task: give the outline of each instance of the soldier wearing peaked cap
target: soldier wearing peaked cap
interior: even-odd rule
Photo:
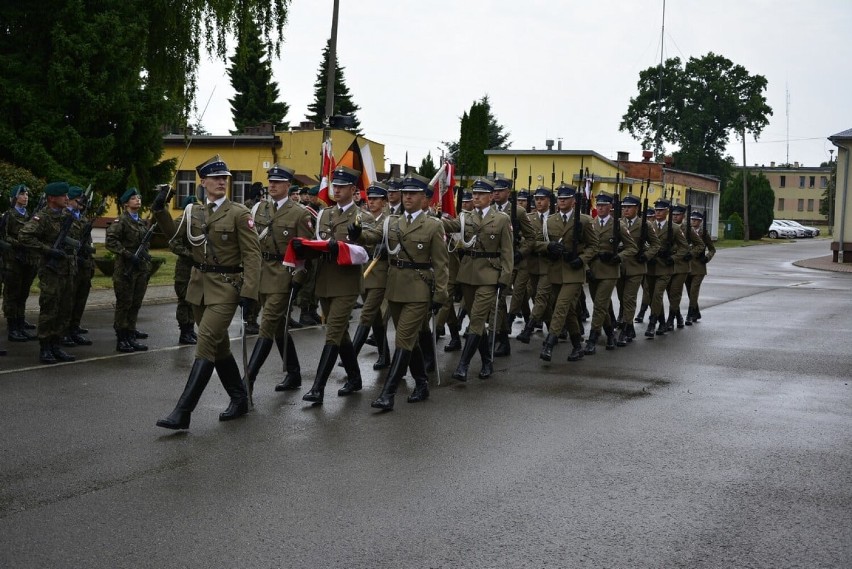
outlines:
[[[537,240],[548,241],[547,226],[547,220],[550,215],[550,209],[553,198],[553,193],[550,189],[540,185],[534,193],[535,209],[528,216],[537,237],[532,239],[526,239],[522,246],[522,253],[527,260],[527,268],[530,280],[530,288],[533,301],[533,306],[530,316],[523,329],[516,337],[518,341],[528,344],[534,330],[542,325],[544,321],[549,321],[552,307],[551,296],[552,287],[549,276],[551,262],[548,257],[546,251],[536,251]]]
[[[508,336],[511,326],[507,304],[507,297],[516,277],[517,264],[522,260],[520,255],[515,251],[514,242],[515,237],[513,234],[513,267],[512,280],[509,287],[501,288],[498,304],[498,311],[495,350],[494,357],[504,357],[510,355],[511,347]],[[492,206],[496,212],[500,212],[511,218],[511,204],[509,197],[512,187],[512,180],[498,174],[493,180]]]
[[[338,392],[339,397],[348,395],[362,388],[361,374],[351,337],[348,332],[348,322],[359,295],[363,293],[363,278],[361,265],[341,265],[337,263],[338,249],[337,242],[349,242],[350,228],[360,229],[361,223],[370,223],[374,221],[371,215],[361,211],[353,201],[357,190],[356,183],[362,172],[345,167],[339,167],[333,172],[332,183],[335,205],[323,209],[317,221],[316,239],[329,240],[329,250],[318,258],[315,292],[320,301],[326,324],[326,334],[325,345],[319,361],[313,387],[303,396],[303,400],[318,405],[322,404],[327,381],[339,354],[347,375],[347,381]],[[300,240],[296,239],[294,245],[297,255],[305,257]]]
[[[166,212],[164,201],[158,196],[154,205],[156,219],[167,235],[173,235],[172,240],[182,240],[193,256],[194,264],[187,294],[198,329],[195,359],[184,390],[174,410],[165,418],[157,421],[157,426],[170,429],[189,429],[191,415],[215,369],[230,399],[229,407],[219,416],[220,420],[230,420],[248,413],[248,395],[241,378],[240,370],[231,351],[228,330],[238,306],[247,311],[257,299],[261,261],[260,246],[251,213],[244,205],[232,202],[227,197],[228,179],[231,175],[226,164],[217,156],[197,168],[201,186],[206,192],[206,204],[190,204],[176,224]]]
[[[616,344],[620,346],[624,346],[635,338],[634,318],[638,293],[646,274],[648,261],[656,256],[659,246],[659,239],[647,223],[643,233],[642,220],[639,211],[641,205],[639,199],[631,194],[622,199],[623,224],[637,245],[637,252],[634,256],[622,255],[622,269],[617,286],[617,293],[620,303],[620,312],[623,322]]]
[[[649,308],[651,303],[652,291],[653,290],[649,283],[649,275],[652,271],[652,267],[657,263],[656,257],[659,251],[659,241],[654,223],[655,221],[655,211],[653,207],[649,207],[643,212],[646,222],[649,241],[653,237],[656,241],[657,246],[653,256],[647,255],[648,259],[646,263],[646,272],[641,284],[642,293],[641,306],[638,314],[633,323],[643,323],[645,313]]]
[[[388,189],[388,203],[389,215],[401,215],[403,211],[401,199],[401,191],[403,179],[399,178],[389,178],[386,182]]]
[[[0,234],[0,240],[8,244],[8,249],[0,253],[0,266],[5,263],[2,274],[5,285],[3,292],[3,312],[7,319],[8,331],[8,341],[13,342],[25,342],[37,338],[29,333],[25,317],[26,302],[32,284],[38,272],[39,257],[21,243],[19,236],[21,230],[30,218],[27,208],[29,201],[29,188],[23,184],[19,184],[12,188],[10,199],[10,209],[4,215],[5,221],[5,233]]]
[[[410,172],[405,178],[401,189],[403,209],[403,215],[387,217],[382,225],[375,225],[364,234],[364,240],[371,243],[381,242],[388,253],[388,273],[386,297],[396,331],[395,349],[386,381],[380,396],[370,404],[374,408],[389,410],[393,409],[395,393],[408,367],[415,381],[415,389],[407,400],[411,403],[423,401],[429,397],[428,380],[422,345],[424,324],[430,313],[436,313],[447,299],[448,257],[443,226],[439,220],[430,216],[424,211],[432,194],[428,179]]]
[[[259,287],[260,303],[263,307],[259,335],[245,371],[245,381],[252,390],[259,371],[269,354],[274,340],[287,366],[285,378],[275,388],[276,392],[301,388],[301,370],[297,352],[292,336],[288,333],[284,335],[285,324],[291,302],[304,282],[307,272],[304,267],[296,269],[283,265],[284,255],[291,240],[295,238],[311,239],[315,227],[309,211],[293,200],[289,191],[295,172],[291,169],[275,164],[267,173],[269,199],[256,203],[250,212],[259,235],[262,260]]]
[[[671,206],[669,201],[661,199],[654,204],[655,217],[652,225],[660,241],[660,246],[655,263],[649,265],[648,271],[649,289],[651,293],[651,310],[648,327],[644,336],[651,338],[655,335],[654,329],[657,325],[656,335],[663,335],[668,331],[664,312],[663,297],[671,280],[677,256],[683,255],[688,247],[682,232],[677,229],[668,218],[669,210]]]
[[[679,329],[684,328],[684,321],[680,309],[684,286],[690,271],[691,261],[693,257],[691,250],[694,241],[689,238],[690,232],[689,222],[683,219],[687,208],[681,205],[677,205],[672,208],[672,222],[675,234],[679,234],[683,239],[678,239],[678,247],[671,279],[667,288],[667,292],[670,310],[666,324],[668,332],[673,330],[675,321]]]
[[[440,331],[446,324],[450,333],[450,340],[444,347],[445,352],[458,351],[462,349],[460,334],[461,322],[455,310],[455,300],[461,300],[461,285],[456,281],[460,265],[460,259],[459,255],[461,234],[457,233],[448,233],[447,237],[448,259],[448,298],[436,317],[436,325]],[[458,187],[458,191],[462,193],[462,211],[469,212],[473,210],[473,194]]]
[[[70,317],[71,303],[65,298],[76,270],[76,263],[73,246],[66,240],[61,243],[57,242],[64,226],[70,228],[73,218],[67,207],[69,185],[65,182],[51,182],[45,186],[46,206],[40,211],[35,213],[19,231],[19,243],[33,252],[41,255],[38,274],[40,283],[38,334],[40,345],[39,362],[51,364],[61,361],[74,361],[74,356],[66,353],[59,345]]]
[[[691,263],[691,269],[686,284],[689,300],[689,304],[686,325],[690,325],[701,318],[699,302],[699,297],[701,284],[707,273],[707,265],[717,252],[704,222],[704,213],[693,211],[690,217],[690,238],[693,244],[694,259]]]
[[[523,316],[525,322],[529,320],[530,312],[529,304],[531,293],[530,289],[529,254],[524,245],[527,241],[534,240],[535,230],[528,212],[528,207],[530,196],[529,191],[523,189],[516,194],[516,210],[522,235],[514,237],[518,245],[515,257],[515,274],[512,286],[512,298],[508,309],[509,327],[518,316]]]
[[[464,303],[468,309],[470,320],[469,330],[458,366],[452,377],[460,381],[466,381],[470,362],[478,349],[482,362],[479,377],[486,380],[493,372],[493,366],[490,336],[486,334],[486,320],[495,308],[495,301],[500,293],[510,285],[513,268],[513,248],[510,217],[497,211],[491,204],[494,185],[490,180],[479,178],[473,182],[472,192],[475,209],[470,213],[463,213],[455,220],[443,219],[445,231],[460,233],[461,259],[457,282],[461,284]]]
[[[169,248],[176,256],[174,279],[174,287],[177,298],[175,317],[179,326],[179,344],[188,345],[193,345],[197,344],[197,338],[191,304],[185,299],[191,276],[194,261],[191,248],[187,247],[184,241],[172,239],[169,243]],[[184,211],[190,204],[197,203],[196,195],[187,195],[180,204],[181,210]]]

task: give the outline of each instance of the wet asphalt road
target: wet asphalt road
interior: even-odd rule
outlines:
[[[365,391],[348,398],[337,398],[343,368],[333,371],[322,408],[306,407],[298,393],[274,393],[281,362],[271,355],[258,380],[255,409],[244,421],[217,422],[227,398],[215,377],[203,396],[188,433],[172,434],[153,425],[175,405],[193,357],[192,348],[177,348],[172,305],[145,306],[138,326],[152,333],[151,352],[120,356],[112,352],[111,312],[99,310],[86,315],[97,345],[73,350],[90,361],[31,369],[37,346],[26,344],[26,355],[1,360],[0,567],[454,567],[851,567],[852,563],[852,376],[852,275],[799,269],[790,261],[826,254],[826,241],[720,250],[704,283],[701,324],[665,336],[567,364],[567,345],[559,345],[549,366],[537,359],[539,341],[526,346],[513,342],[513,356],[496,360],[496,374],[486,382],[475,378],[480,365],[475,358],[467,386],[449,380],[459,354],[440,354],[444,380],[426,404],[408,405],[402,389],[393,413],[376,414],[368,406],[379,390],[372,347],[361,354]],[[318,357],[321,332],[316,328],[295,333],[308,389]]]

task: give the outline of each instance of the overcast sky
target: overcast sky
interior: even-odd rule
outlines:
[[[591,149],[613,159],[618,151],[629,151],[632,159],[641,159],[641,145],[617,127],[635,91],[640,70],[659,64],[663,0],[399,0],[340,0],[338,54],[365,136],[386,145],[385,162],[403,163],[407,150],[410,164],[417,165],[430,150],[437,164],[443,141],[459,139],[459,117],[478,99],[488,93],[496,118],[510,132],[511,149],[544,148],[546,138],[562,139],[564,149]],[[747,164],[785,163],[789,137],[789,160],[812,166],[829,159],[827,136],[852,127],[852,65],[852,0],[667,0],[665,14],[664,57],[696,58],[713,51],[768,79],[767,100],[774,114],[757,142],[747,137]],[[280,58],[273,62],[273,76],[290,111],[286,119],[293,125],[304,119],[331,24],[333,0],[292,0]],[[213,134],[226,134],[233,126],[228,100],[233,94],[224,62],[204,59],[200,71],[198,112],[211,100],[202,122]],[[739,139],[732,139],[727,150],[741,164],[743,148]]]

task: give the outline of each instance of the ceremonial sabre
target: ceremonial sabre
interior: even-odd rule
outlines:
[[[496,340],[497,322],[499,309],[500,297],[499,288],[497,291],[494,310],[494,316],[493,321],[491,343],[490,351],[492,362],[494,358]]]
[[[245,386],[248,397],[249,408],[253,407],[252,387],[247,374],[248,368],[247,343],[246,332],[247,319],[245,307],[241,307],[241,331],[240,329],[242,348],[243,373],[245,378]]]
[[[287,308],[284,315],[285,321],[282,345],[282,359],[283,371],[287,372],[287,358],[289,337],[290,317],[292,307],[292,303],[294,299],[295,291],[291,285]]]
[[[440,386],[441,384],[441,378],[440,367],[437,356],[438,353],[437,348],[437,334],[436,313],[432,311],[432,318],[431,316],[432,326],[432,332],[431,336],[433,347],[433,351],[435,359],[435,369],[437,381],[437,385]]]

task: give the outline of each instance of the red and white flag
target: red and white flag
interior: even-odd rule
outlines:
[[[442,212],[454,217],[456,216],[456,210],[455,197],[453,191],[455,184],[454,172],[455,168],[453,164],[449,162],[445,162],[431,180],[430,185],[433,189],[433,194],[429,204],[436,205],[440,204]]]
[[[337,241],[337,264],[342,266],[359,265],[363,265],[369,261],[370,257],[365,248],[356,244],[339,241]],[[318,257],[320,254],[329,252],[329,240],[313,240],[301,239],[302,246],[306,249],[311,257]],[[297,258],[292,241],[290,241],[286,250],[283,262],[285,266],[300,268],[304,266],[306,260]]]
[[[334,204],[333,194],[328,190],[331,182],[331,178],[336,166],[332,149],[331,139],[330,138],[322,143],[322,166],[320,188],[318,198],[327,206]]]

